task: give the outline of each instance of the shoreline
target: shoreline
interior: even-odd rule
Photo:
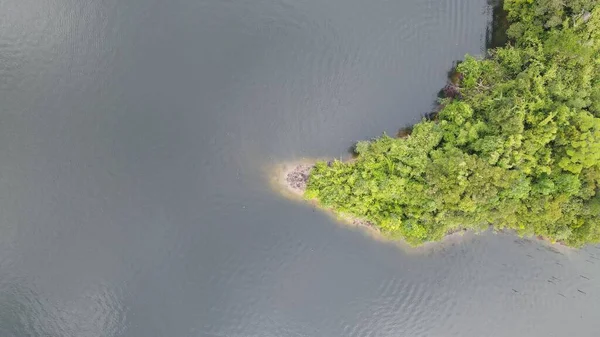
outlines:
[[[292,200],[305,202],[322,211],[327,215],[334,219],[336,223],[352,227],[357,228],[370,237],[378,241],[397,246],[407,253],[413,253],[426,252],[443,246],[447,244],[455,244],[468,237],[472,237],[479,234],[473,231],[459,230],[447,234],[439,241],[435,241],[427,242],[419,246],[414,246],[409,244],[403,239],[394,239],[387,237],[372,223],[366,220],[347,214],[337,212],[330,208],[324,207],[318,203],[317,199],[307,199],[303,197],[310,171],[316,162],[320,160],[326,161],[327,159],[305,158],[301,159],[283,162],[276,164],[270,170],[270,180],[272,188],[287,198]]]
[[[346,214],[337,212],[332,209],[321,206],[316,199],[305,199],[303,195],[306,189],[306,184],[311,170],[319,159],[301,159],[277,164],[272,171],[272,179],[271,183],[276,190],[285,196],[291,199],[304,201],[332,216],[345,224],[363,228],[387,241],[394,241],[384,237],[376,226],[372,223],[366,220]]]
[[[273,165],[269,171],[271,186],[278,192],[287,198],[292,200],[305,202],[322,211],[327,215],[331,217],[339,223],[361,229],[364,233],[377,240],[398,246],[407,252],[420,252],[434,250],[447,244],[455,244],[485,232],[463,229],[459,229],[448,233],[439,241],[430,241],[418,246],[409,245],[404,239],[394,239],[387,237],[372,223],[366,220],[347,214],[337,212],[330,208],[324,207],[315,199],[308,199],[304,198],[304,194],[311,169],[317,161],[327,161],[327,159],[321,158],[301,158],[303,159],[282,162]],[[523,237],[510,230],[497,230],[490,226],[490,232],[494,234],[508,234],[544,245],[550,247],[570,250],[574,249],[560,242],[553,243],[551,240],[537,236]],[[353,157],[345,161],[355,160]]]

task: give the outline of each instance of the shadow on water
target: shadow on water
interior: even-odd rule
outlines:
[[[506,45],[508,41],[507,30],[509,25],[507,17],[507,12],[504,10],[503,5],[504,1],[500,0],[488,0],[488,5],[492,10],[492,19],[486,30],[486,47],[487,49],[499,47]]]
[[[488,0],[487,3],[492,12],[491,19],[486,29],[485,46],[486,50],[501,47],[507,44],[509,40],[507,34],[507,30],[509,26],[507,17],[507,13],[504,9],[504,0]],[[443,99],[448,97],[452,98],[460,96],[457,84],[460,80],[461,75],[455,70],[462,60],[455,60],[447,74],[447,81],[445,86],[438,91],[432,110],[429,112],[422,114],[423,118],[432,120],[436,118],[437,114],[442,107],[439,102]],[[410,134],[412,130],[412,126],[405,126],[398,131],[397,137],[404,137]]]
[[[504,9],[504,0],[487,0],[487,3],[492,12],[491,19],[486,29],[485,44],[486,50],[504,46],[508,43],[507,29],[509,25],[507,17],[507,13]],[[440,100],[449,97],[455,97],[461,94],[457,90],[453,90],[459,81],[460,74],[455,70],[462,60],[455,60],[447,74],[447,83],[438,92],[435,100],[432,104],[432,110],[421,114],[421,119],[435,120],[438,113],[442,107]],[[404,138],[410,135],[413,128],[413,124],[406,124],[398,129],[395,137],[400,138]],[[347,149],[347,154],[354,158],[358,157],[355,151],[355,143]]]

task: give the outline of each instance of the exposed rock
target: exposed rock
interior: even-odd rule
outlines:
[[[582,16],[583,21],[585,22],[589,21],[590,17],[591,19],[592,14],[589,12],[584,12]]]
[[[313,168],[313,166],[302,164],[298,164],[296,168],[289,172],[286,177],[286,181],[290,188],[300,191],[304,191],[306,188],[311,169]]]
[[[356,218],[352,220],[352,224],[356,226],[362,226],[370,228],[374,230],[379,231],[379,230],[372,222],[365,220]]]

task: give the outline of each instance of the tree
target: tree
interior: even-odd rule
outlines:
[[[311,172],[305,196],[317,199],[322,205],[372,222],[391,238],[401,237],[413,244],[439,239],[447,233],[462,228],[481,229],[490,226],[512,229],[523,235],[539,235],[574,246],[600,241],[600,62],[600,6],[596,0],[504,0],[510,24],[508,31],[509,45],[488,51],[488,58],[480,59],[468,55],[457,67],[452,95],[441,100],[441,108],[434,118],[424,120],[414,126],[410,135],[402,138],[381,137],[356,143],[357,160],[349,162],[318,163]]]

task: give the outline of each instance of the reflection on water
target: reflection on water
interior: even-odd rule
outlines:
[[[407,254],[393,245],[372,240],[360,231],[337,225],[327,216],[309,206],[279,197],[264,179],[263,167],[298,158],[347,156],[347,148],[357,140],[393,133],[430,111],[452,65],[466,53],[482,54],[493,11],[486,0],[332,1],[239,0],[227,1],[8,0],[0,3],[0,297],[0,335],[10,337],[35,336],[212,336],[505,336],[600,335],[596,312],[600,312],[600,250],[593,246],[580,251],[565,251],[503,234],[474,235],[448,242],[420,254]]]

